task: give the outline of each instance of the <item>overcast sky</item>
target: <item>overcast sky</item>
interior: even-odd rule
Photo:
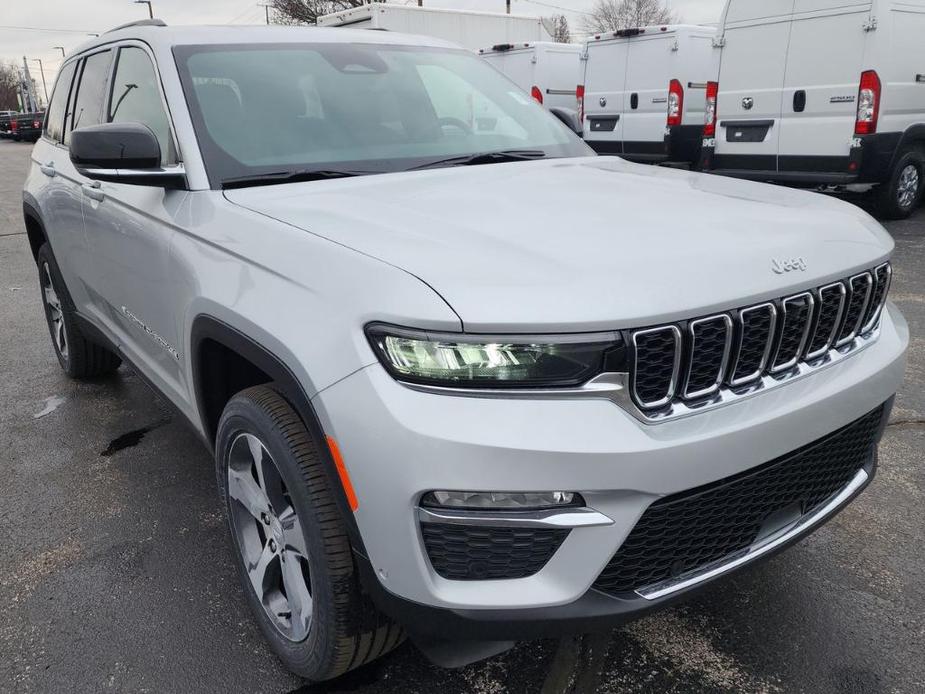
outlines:
[[[147,7],[128,0],[0,0],[0,60],[21,63],[23,57],[42,59],[49,92],[62,55],[53,46],[63,46],[68,52],[86,39],[86,32],[101,32],[120,24],[147,16]],[[152,0],[156,16],[171,24],[247,24],[264,23],[264,10],[256,0]],[[593,5],[595,0],[512,0],[512,11],[518,14],[535,15],[566,14],[573,28],[578,28],[582,14]],[[669,6],[680,14],[683,21],[690,23],[708,23],[718,21],[724,0],[668,0]],[[424,0],[425,6],[504,12],[504,0]],[[41,80],[36,62],[30,62],[30,68],[41,91]],[[408,5],[415,0],[397,0]]]

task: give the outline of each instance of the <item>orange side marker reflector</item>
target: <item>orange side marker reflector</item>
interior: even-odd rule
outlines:
[[[352,511],[357,511],[359,504],[347,470],[337,444],[335,440],[330,436],[326,436],[326,440],[337,470],[339,478],[347,498],[348,503]]]

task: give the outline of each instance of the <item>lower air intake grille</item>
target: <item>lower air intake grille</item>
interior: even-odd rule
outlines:
[[[440,523],[422,523],[421,528],[426,550],[432,565],[437,574],[446,579],[459,580],[516,579],[533,575],[543,568],[569,534],[570,529],[520,528],[492,528]]]
[[[796,508],[804,515],[809,514],[846,486],[873,455],[883,410],[881,406],[848,426],[794,452],[744,473],[658,500],[648,508],[594,584],[595,589],[614,595],[626,593],[687,573],[749,547],[758,538],[763,525],[773,514]]]

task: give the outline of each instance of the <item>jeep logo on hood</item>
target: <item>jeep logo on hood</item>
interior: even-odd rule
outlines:
[[[783,259],[777,259],[775,258],[771,260],[771,268],[774,273],[778,274],[782,274],[797,270],[801,271],[805,271],[807,267],[804,257],[793,257],[795,258]]]

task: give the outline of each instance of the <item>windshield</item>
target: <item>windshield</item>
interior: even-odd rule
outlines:
[[[527,158],[586,156],[594,153],[551,114],[480,58],[463,50],[368,44],[253,44],[175,47],[174,52],[200,145],[213,187],[222,187],[227,181],[310,171],[343,172],[354,174],[395,172],[419,167],[461,164],[458,158],[500,152],[528,152]],[[499,156],[469,163],[487,163],[511,159]]]

